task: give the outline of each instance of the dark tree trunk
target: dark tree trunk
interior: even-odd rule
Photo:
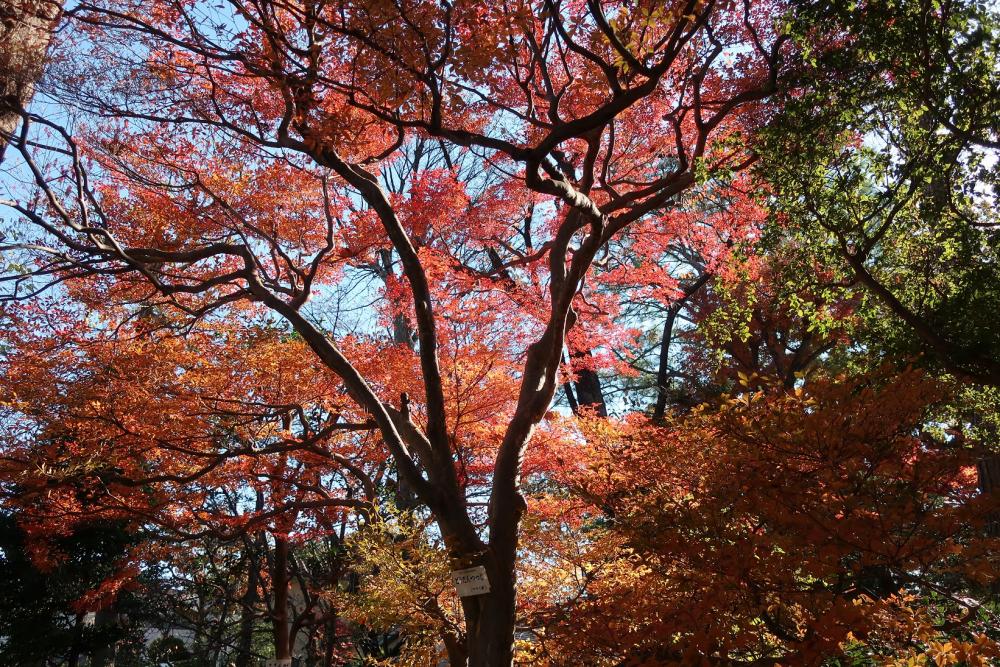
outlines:
[[[572,352],[571,359],[577,379],[574,384],[576,391],[576,402],[579,408],[589,408],[602,417],[607,417],[607,410],[600,379],[596,372],[590,369],[588,363],[594,355],[589,351],[582,352]]]
[[[259,599],[258,595],[259,579],[258,565],[254,556],[250,540],[245,540],[247,575],[247,589],[241,600],[240,626],[236,658],[235,663],[236,667],[252,667],[252,645],[253,633]]]
[[[74,636],[69,655],[67,661],[68,667],[79,667],[81,656],[82,658],[82,650],[83,614],[78,613],[75,618],[74,629]]]
[[[576,390],[578,405],[582,407],[592,408],[599,416],[604,417],[608,416],[607,410],[599,377],[596,372],[589,369],[582,369],[577,372]]]
[[[288,564],[289,556],[289,545],[286,539],[275,536],[274,562],[272,575],[274,603],[273,616],[275,655],[276,659],[291,659],[291,645],[289,615],[289,589],[290,581]]]
[[[490,532],[488,545],[473,556],[471,564],[484,566],[490,585],[490,593],[462,598],[466,624],[468,661],[469,667],[506,667],[512,664],[516,614],[516,564],[520,522],[527,505],[517,486],[517,476],[503,474],[510,462],[501,456],[497,464],[499,484],[494,487],[489,512]],[[508,431],[505,438],[507,442],[526,441],[531,432],[531,425],[521,425],[521,428]]]
[[[663,329],[660,348],[656,381],[657,394],[653,414],[653,420],[658,422],[663,420],[665,414],[668,392],[669,354],[673,336],[673,330],[676,317],[679,311],[676,305],[670,307]]]
[[[458,637],[448,632],[443,638],[448,658],[448,662],[449,666],[455,665],[460,667],[468,664],[468,652],[465,643]]]
[[[337,623],[338,615],[335,609],[330,614],[326,622],[326,635],[324,661],[323,663],[324,667],[334,667],[334,656],[337,644]]]
[[[393,316],[392,326],[393,343],[397,345],[407,345],[411,350],[415,349],[415,338],[413,329],[406,317],[401,314]],[[398,509],[405,511],[415,509],[419,504],[414,489],[409,485],[404,477],[397,472],[396,477],[397,481],[395,497],[395,503]],[[391,251],[382,250],[382,264],[384,268],[386,278],[391,270]],[[407,404],[408,399],[404,393],[401,397],[401,408],[405,413],[408,409]]]
[[[1000,455],[995,454],[982,457],[977,463],[978,483],[980,492],[986,496],[995,498],[1000,492]],[[986,516],[985,531],[989,537],[1000,537],[1000,514],[994,511]],[[992,582],[990,588],[993,595],[1000,594],[1000,578]]]
[[[992,496],[1000,492],[1000,456],[992,455],[980,459],[977,464],[979,490],[985,495]],[[1000,535],[1000,515],[993,513],[987,517],[986,531],[988,535],[995,537]]]
[[[657,396],[653,413],[653,420],[658,422],[664,419],[668,396],[669,366],[669,356],[676,319],[687,300],[705,285],[710,278],[710,274],[704,272],[699,278],[686,287],[681,297],[669,307],[664,325],[660,347],[656,382]]]
[[[117,651],[117,644],[113,642],[105,642],[94,650],[92,654],[90,663],[92,667],[114,667]],[[118,622],[117,614],[111,608],[99,610],[96,614],[95,623],[95,627],[101,630],[107,630],[117,626]]]
[[[505,566],[494,557],[485,559],[482,563],[485,567],[490,581],[491,592],[487,594],[463,599],[467,635],[466,642],[469,667],[506,667],[512,664],[515,623],[515,604],[516,596],[512,554],[501,554],[500,560],[510,564]]]

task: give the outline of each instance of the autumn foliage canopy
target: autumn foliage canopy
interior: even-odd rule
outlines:
[[[0,554],[21,554],[18,567],[74,583],[46,590],[65,643],[18,640],[19,624],[0,621],[0,660],[37,664],[254,664],[264,656],[303,665],[868,665],[987,665],[1000,658],[1000,513],[1000,228],[996,219],[1000,27],[995,9],[976,2],[721,0],[517,0],[487,3],[459,0],[15,0],[5,14],[0,186],[0,516],[10,525]],[[481,567],[489,592],[459,595],[450,572]],[[85,543],[103,567],[78,567]]]

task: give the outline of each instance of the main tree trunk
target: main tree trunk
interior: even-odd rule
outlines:
[[[512,664],[515,623],[515,581],[512,557],[499,559],[490,552],[483,563],[490,581],[491,593],[462,599],[465,613],[469,667],[507,667]]]

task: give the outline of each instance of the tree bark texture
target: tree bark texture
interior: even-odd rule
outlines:
[[[33,95],[35,85],[43,73],[47,51],[53,31],[62,12],[62,4],[53,0],[5,0],[0,6],[0,161],[2,163],[7,143],[3,136],[13,133],[17,128],[21,110],[27,105]]]

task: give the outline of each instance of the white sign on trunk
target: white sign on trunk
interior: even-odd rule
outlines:
[[[476,596],[490,592],[490,585],[484,566],[477,566],[451,572],[451,579],[460,597]]]
[[[266,659],[264,667],[291,667],[292,662],[291,658],[284,658],[280,659]]]

